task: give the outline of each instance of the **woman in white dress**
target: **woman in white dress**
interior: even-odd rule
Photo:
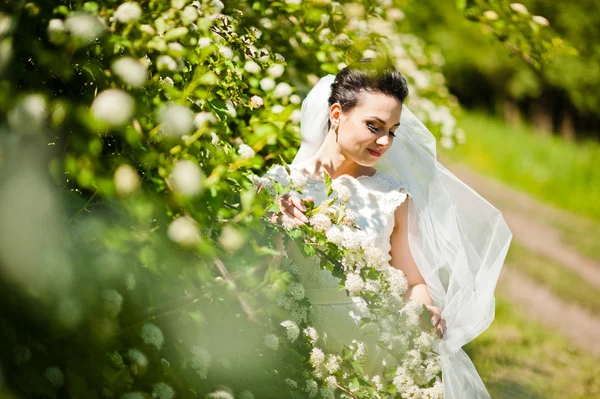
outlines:
[[[301,123],[303,143],[290,167],[304,174],[309,180],[301,196],[296,192],[287,193],[278,199],[281,212],[272,219],[285,218],[307,223],[303,201],[314,201],[317,206],[325,199],[324,171],[338,184],[346,185],[352,194],[348,207],[354,211],[356,224],[387,257],[388,267],[397,268],[405,274],[409,287],[406,297],[418,300],[426,306],[440,338],[438,349],[441,354],[445,398],[489,398],[488,393],[472,364],[461,347],[486,329],[493,319],[493,291],[512,236],[499,212],[435,160],[435,139],[403,104],[408,94],[407,82],[387,60],[364,59],[347,66],[335,76],[327,74],[311,91],[303,103]],[[380,372],[383,360],[390,357],[377,347],[374,339],[364,336],[357,321],[367,314],[366,303],[359,297],[351,297],[338,289],[339,280],[315,263],[303,262],[297,248],[285,248],[300,265],[300,277],[312,306],[309,312],[309,322],[328,337],[322,344],[327,351],[338,352],[355,339],[366,341],[369,345],[365,373],[371,376]],[[283,168],[276,168],[277,173],[282,173]]]

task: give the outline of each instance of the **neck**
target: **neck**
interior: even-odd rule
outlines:
[[[319,175],[324,171],[334,179],[342,175],[349,175],[355,177],[359,176],[364,167],[349,159],[343,154],[340,147],[336,141],[336,136],[334,132],[329,131],[320,147],[312,157],[306,160],[303,166],[310,174]]]

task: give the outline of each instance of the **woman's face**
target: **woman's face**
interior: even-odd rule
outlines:
[[[359,94],[358,105],[348,112],[344,113],[338,103],[333,104],[330,109],[330,119],[334,125],[339,122],[339,127],[337,141],[343,155],[362,166],[374,166],[383,154],[389,149],[392,144],[395,132],[399,125],[402,107],[402,103],[396,98],[380,92],[369,92],[362,90]]]

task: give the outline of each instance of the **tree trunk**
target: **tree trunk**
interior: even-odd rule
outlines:
[[[562,114],[560,126],[560,133],[563,138],[570,141],[575,138],[575,131],[572,113],[569,109],[564,109]]]
[[[503,117],[511,126],[516,127],[521,127],[523,123],[523,119],[518,104],[513,101],[509,99],[505,99],[503,102]]]
[[[546,101],[544,101],[543,96],[539,98],[534,100],[532,104],[531,111],[531,123],[535,129],[537,131],[543,134],[548,135],[552,134],[553,128],[552,114],[550,108]]]

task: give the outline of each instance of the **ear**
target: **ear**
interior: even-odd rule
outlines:
[[[331,126],[335,126],[335,125],[340,123],[341,119],[342,111],[341,105],[340,104],[336,102],[336,103],[332,104],[330,108],[330,118]]]

